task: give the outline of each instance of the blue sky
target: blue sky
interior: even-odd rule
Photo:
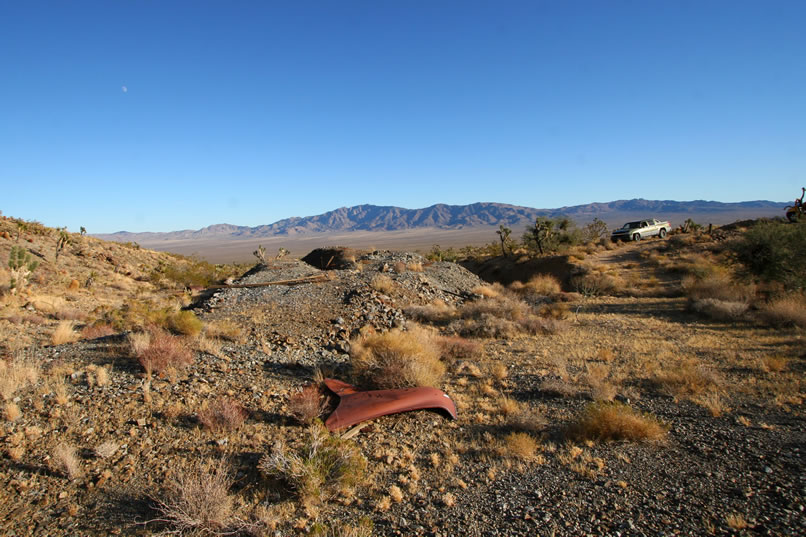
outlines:
[[[438,203],[460,204],[491,201],[546,208],[630,198],[733,201],[794,199],[806,181],[806,1],[678,1],[473,0],[181,2],[160,1],[44,2],[0,1],[0,209],[4,214],[92,232],[189,230],[221,222],[252,226],[364,203],[418,208]]]

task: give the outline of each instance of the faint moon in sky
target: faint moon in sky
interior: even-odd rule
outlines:
[[[127,85],[126,87],[125,85],[121,87],[123,93],[127,93],[128,91]]]

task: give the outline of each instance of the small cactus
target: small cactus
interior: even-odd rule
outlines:
[[[11,270],[10,288],[15,289],[20,289],[24,288],[30,275],[38,266],[39,262],[33,259],[28,251],[24,248],[17,246],[12,246],[10,253],[8,265]]]

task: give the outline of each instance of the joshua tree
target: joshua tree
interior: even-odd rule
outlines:
[[[59,229],[59,235],[57,239],[55,254],[55,262],[58,261],[58,257],[65,246],[71,242],[71,238],[69,234],[66,230],[66,228],[61,228],[63,229]]]
[[[501,242],[501,246],[502,254],[505,258],[508,255],[506,250],[506,246],[510,241],[510,237],[512,230],[502,224],[496,232],[499,236]]]
[[[283,247],[280,247],[276,256],[275,259],[280,259],[288,255],[290,252],[289,250]]]
[[[258,259],[259,265],[266,266],[268,265],[266,254],[266,249],[261,245],[259,245],[258,249],[253,252],[253,255]]]
[[[86,235],[87,231],[85,227],[83,226],[81,226],[80,229],[80,235],[82,236]]]

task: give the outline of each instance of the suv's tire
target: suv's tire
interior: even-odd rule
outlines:
[[[665,229],[661,228],[659,231],[658,236],[660,239],[664,239],[666,235],[667,234]]]
[[[641,237],[639,233],[636,233],[632,235],[632,240],[635,241],[640,241],[641,239]]]

